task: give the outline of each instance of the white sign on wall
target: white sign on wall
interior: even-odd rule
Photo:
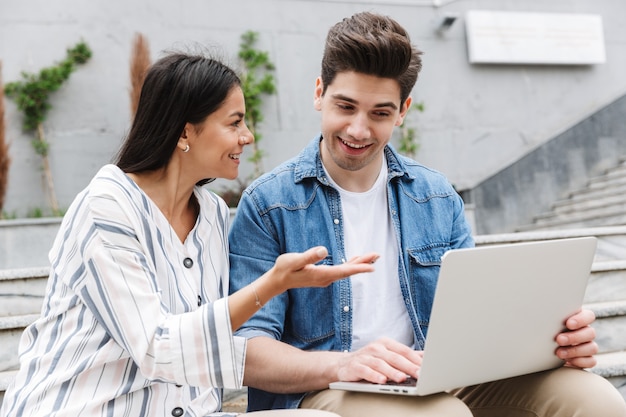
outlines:
[[[466,27],[469,57],[470,63],[531,64],[558,64],[583,65],[604,63],[606,59],[602,21],[600,15],[582,14],[540,13],[518,12],[481,11],[467,11],[466,20]]]

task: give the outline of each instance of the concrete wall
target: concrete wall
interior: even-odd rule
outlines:
[[[61,222],[61,218],[57,218],[0,220],[0,270],[5,269],[12,269],[32,267],[42,267],[49,266],[48,254],[53,244]]]
[[[626,95],[556,137],[545,145],[533,151],[490,178],[470,190],[462,193],[464,200],[476,208],[472,218],[474,231],[478,234],[489,234],[516,231],[517,226],[530,225],[535,215],[548,211],[554,202],[566,197],[567,192],[581,189],[586,186],[589,178],[599,175],[619,164],[626,155]]]
[[[266,171],[297,152],[319,129],[318,115],[312,108],[312,94],[327,29],[338,20],[360,10],[372,10],[393,16],[409,30],[415,43],[424,51],[424,67],[412,96],[426,105],[425,113],[415,113],[408,123],[418,126],[421,144],[418,160],[445,173],[460,190],[472,188],[626,92],[626,27],[622,21],[626,13],[625,0],[554,0],[543,2],[527,0],[460,0],[456,1],[398,0],[361,1],[317,0],[239,0],[227,2],[208,0],[54,0],[1,0],[0,5],[0,51],[4,82],[17,80],[21,71],[35,72],[63,58],[66,49],[82,39],[94,50],[93,59],[74,73],[66,84],[52,98],[53,107],[45,126],[51,145],[51,163],[60,204],[66,207],[102,164],[109,162],[129,126],[129,60],[133,36],[138,31],[148,38],[153,59],[164,49],[198,43],[212,46],[234,66],[241,33],[251,29],[260,33],[259,49],[267,50],[276,67],[278,94],[266,100],[262,147],[268,155],[264,162]],[[603,18],[607,63],[587,66],[472,65],[468,63],[464,14],[473,9],[600,14]],[[7,133],[12,160],[5,211],[21,216],[34,207],[48,207],[41,186],[40,163],[30,144],[30,138],[20,132],[21,116],[11,100],[6,100]],[[445,37],[435,32],[436,21],[447,12],[460,15]],[[250,163],[242,164],[242,177],[253,171]]]

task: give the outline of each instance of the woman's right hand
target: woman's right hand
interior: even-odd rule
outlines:
[[[328,254],[327,249],[322,246],[318,246],[301,253],[286,253],[281,255],[277,258],[274,267],[268,273],[274,276],[282,292],[292,288],[311,287],[325,287],[337,280],[360,273],[372,272],[374,269],[373,263],[380,257],[377,253],[372,253],[365,255],[357,256],[342,264],[338,265],[316,265],[316,263],[324,259]]]
[[[288,253],[280,255],[271,269],[247,286],[230,295],[229,302],[232,330],[237,329],[263,305],[275,296],[292,288],[313,287],[326,287],[335,281],[356,274],[374,271],[374,263],[380,256],[374,253],[355,257],[341,265],[316,265],[316,263],[324,259],[328,253],[326,247],[318,246],[301,253]]]

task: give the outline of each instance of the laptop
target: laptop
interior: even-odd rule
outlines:
[[[423,360],[418,379],[402,383],[376,384],[368,382],[332,382],[329,388],[354,391],[404,395],[427,395],[457,388],[560,367],[563,362],[555,356],[555,336],[563,330],[565,319],[581,308],[597,244],[595,236],[508,244],[450,250],[443,255],[424,351]]]

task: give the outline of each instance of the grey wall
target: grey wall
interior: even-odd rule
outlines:
[[[614,167],[626,157],[626,95],[556,137],[545,145],[533,151],[492,177],[487,179],[472,189],[462,194],[465,201],[473,204],[476,208],[474,215],[474,229],[477,234],[485,234],[515,231],[516,226],[531,225],[534,216],[549,209],[554,202],[565,197],[567,192],[583,188],[590,177],[599,175],[608,169]]]
[[[149,39],[153,60],[165,49],[197,42],[213,46],[235,66],[240,35],[249,29],[260,33],[259,48],[267,50],[276,67],[279,93],[266,101],[262,148],[269,154],[264,162],[266,171],[297,152],[318,131],[319,119],[312,106],[312,94],[327,29],[338,20],[357,11],[370,10],[391,15],[408,28],[415,43],[425,52],[423,69],[413,94],[414,100],[425,102],[426,112],[415,114],[409,122],[419,128],[421,144],[418,160],[445,173],[459,190],[471,189],[626,92],[626,24],[626,2],[622,0],[554,0],[543,2],[529,0],[401,1],[237,0],[228,2],[208,0],[54,0],[0,0],[0,50],[4,83],[18,79],[21,71],[35,72],[63,58],[66,49],[83,38],[95,52],[89,64],[79,68],[53,98],[53,109],[45,126],[51,145],[51,162],[60,204],[66,207],[99,167],[110,160],[129,126],[129,60],[133,35],[139,31]],[[472,65],[468,63],[463,14],[472,9],[600,14],[603,18],[607,57],[606,64],[584,66]],[[32,208],[47,206],[42,190],[39,161],[30,144],[30,138],[20,133],[21,117],[11,100],[6,100],[8,131],[12,161],[5,211],[22,215]],[[447,12],[461,16],[444,37],[435,33],[435,21]],[[242,164],[242,177],[253,171],[249,163]]]

